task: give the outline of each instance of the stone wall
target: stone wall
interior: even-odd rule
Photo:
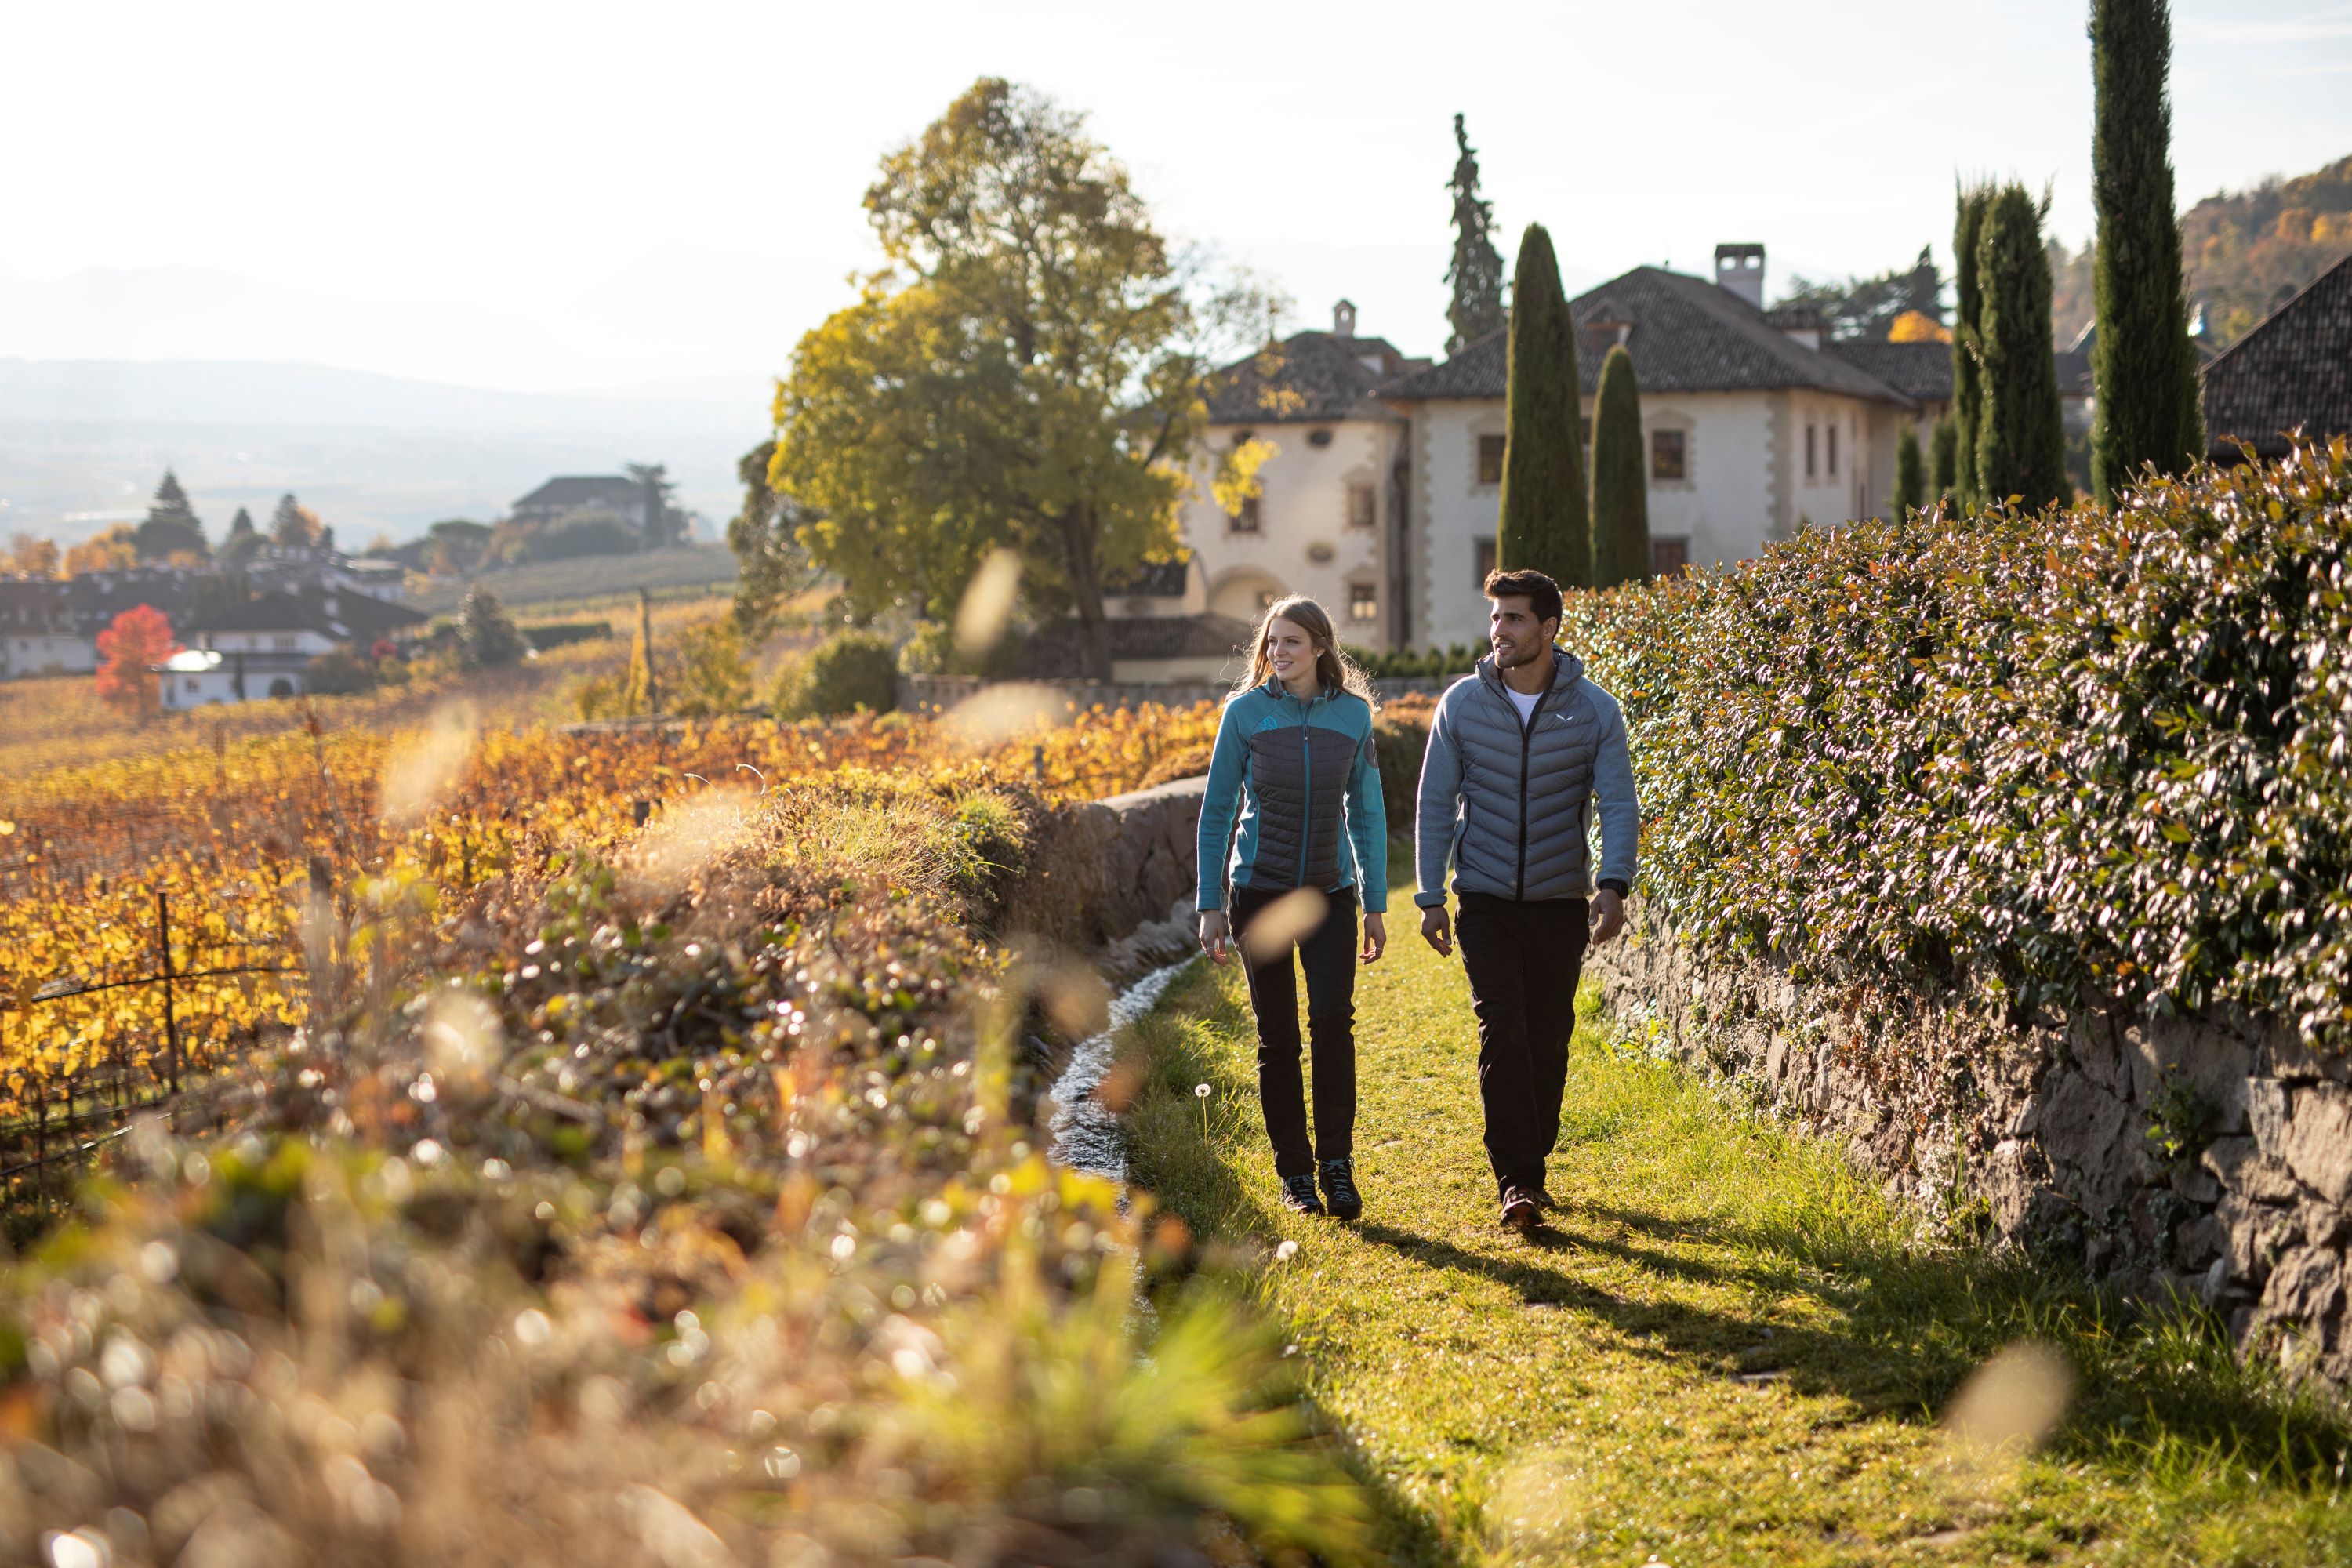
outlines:
[[[1055,808],[1039,830],[1025,859],[1027,870],[1010,893],[999,922],[1005,931],[1036,933],[1070,947],[1091,951],[1114,943],[1149,923],[1165,921],[1179,900],[1190,907],[1195,891],[1196,833],[1206,779],[1195,777],[1100,801],[1074,803]]]
[[[1639,910],[1627,941],[1596,952],[1590,963],[1620,1025],[1694,1067],[1734,1079],[1820,1134],[1844,1141],[1856,1159],[1941,1226],[2076,1256],[2095,1276],[2139,1297],[2184,1296],[2210,1306],[2248,1350],[2342,1384],[2352,1384],[2352,1314],[2347,1314],[2347,1241],[2352,1241],[2352,1062],[2308,1051],[2289,1027],[2219,1009],[2179,1019],[2137,1016],[2090,1003],[2065,1016],[2014,1022],[1996,1005],[1958,1003],[1873,986],[1797,983],[1773,965],[1704,961]]]

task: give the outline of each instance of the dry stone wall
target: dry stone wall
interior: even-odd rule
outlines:
[[[1946,1227],[2078,1257],[2095,1276],[2141,1298],[2185,1297],[2210,1306],[2250,1352],[2351,1385],[2352,1063],[2307,1050],[2290,1028],[2229,1010],[2167,1019],[2128,1015],[2090,1001],[2067,1015],[2017,1023],[1997,1005],[1958,1003],[1870,986],[1798,982],[1772,964],[1713,962],[1696,955],[1654,918],[1639,910],[1628,941],[1596,952],[1591,964],[1619,1023],[1684,1062],[1736,1079],[1817,1133],[1844,1141],[1856,1160]]]
[[[1190,907],[1195,889],[1196,833],[1206,779],[1195,777],[1104,800],[1066,805],[1053,812],[1026,857],[1028,871],[1010,892],[999,923],[1006,931],[1036,933],[1076,949],[1095,952],[1129,936],[1144,925],[1166,921],[1179,900]]]

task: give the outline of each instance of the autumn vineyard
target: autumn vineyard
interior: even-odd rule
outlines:
[[[866,715],[787,724],[756,718],[667,725],[475,731],[461,708],[404,732],[328,729],[317,714],[286,733],[52,771],[0,795],[0,1142],[11,1201],[60,1190],[52,1164],[126,1125],[131,1111],[292,1037],[363,988],[393,984],[393,952],[488,882],[572,852],[601,857],[655,816],[698,800],[755,797],[786,784],[870,783],[887,773],[950,797],[1005,780],[1054,797],[1097,798],[1198,770],[1213,732],[1214,710],[1199,708],[1000,716],[979,726],[934,715]]]

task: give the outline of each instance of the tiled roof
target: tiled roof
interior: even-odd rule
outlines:
[[[1117,660],[1149,660],[1236,655],[1250,644],[1255,628],[1234,618],[1214,614],[1195,616],[1156,616],[1114,619],[1108,624],[1112,658]],[[1027,642],[1024,664],[1034,677],[1064,676],[1082,668],[1079,651],[1079,628],[1075,621],[1065,621],[1038,630]]]
[[[642,507],[646,493],[643,486],[625,476],[558,476],[513,503],[513,510],[528,508],[566,510],[590,506]]]
[[[1824,350],[1915,401],[1925,403],[1949,403],[1953,396],[1952,344],[1933,342],[1893,342],[1883,341],[1847,340],[1826,344]]]
[[[1625,340],[1643,391],[1674,392],[1811,388],[1883,402],[1906,403],[1907,395],[1834,353],[1808,349],[1767,321],[1766,314],[1708,279],[1643,266],[1599,286],[1570,301],[1571,313],[1582,329],[1602,322],[1629,324]],[[1398,402],[1436,398],[1500,398],[1506,391],[1507,329],[1475,341],[1440,365],[1404,376],[1381,388],[1381,396]],[[1583,391],[1596,392],[1602,358],[1587,342],[1578,358]]]
[[[1351,418],[1394,419],[1393,411],[1370,400],[1373,389],[1423,363],[1408,359],[1382,338],[1342,337],[1328,331],[1303,331],[1221,370],[1211,377],[1205,392],[1212,422],[1223,425],[1325,422]]]
[[[315,631],[339,641],[368,640],[424,624],[428,617],[414,610],[354,593],[327,595],[308,587],[300,592],[266,594],[219,610],[187,626],[184,635],[226,632],[285,632]]]
[[[2212,361],[2203,371],[2204,417],[2213,457],[2236,458],[2238,446],[2225,437],[2242,437],[2261,456],[2276,457],[2287,449],[2284,433],[2300,426],[2311,437],[2352,432],[2352,257],[2328,270]]]

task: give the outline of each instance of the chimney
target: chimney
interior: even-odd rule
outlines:
[[[1333,335],[1344,340],[1351,340],[1355,334],[1357,309],[1349,300],[1342,299],[1335,304],[1333,311]]]
[[[1763,309],[1765,247],[1761,243],[1740,244],[1726,243],[1717,245],[1715,251],[1716,280],[1718,285],[1759,310]]]

